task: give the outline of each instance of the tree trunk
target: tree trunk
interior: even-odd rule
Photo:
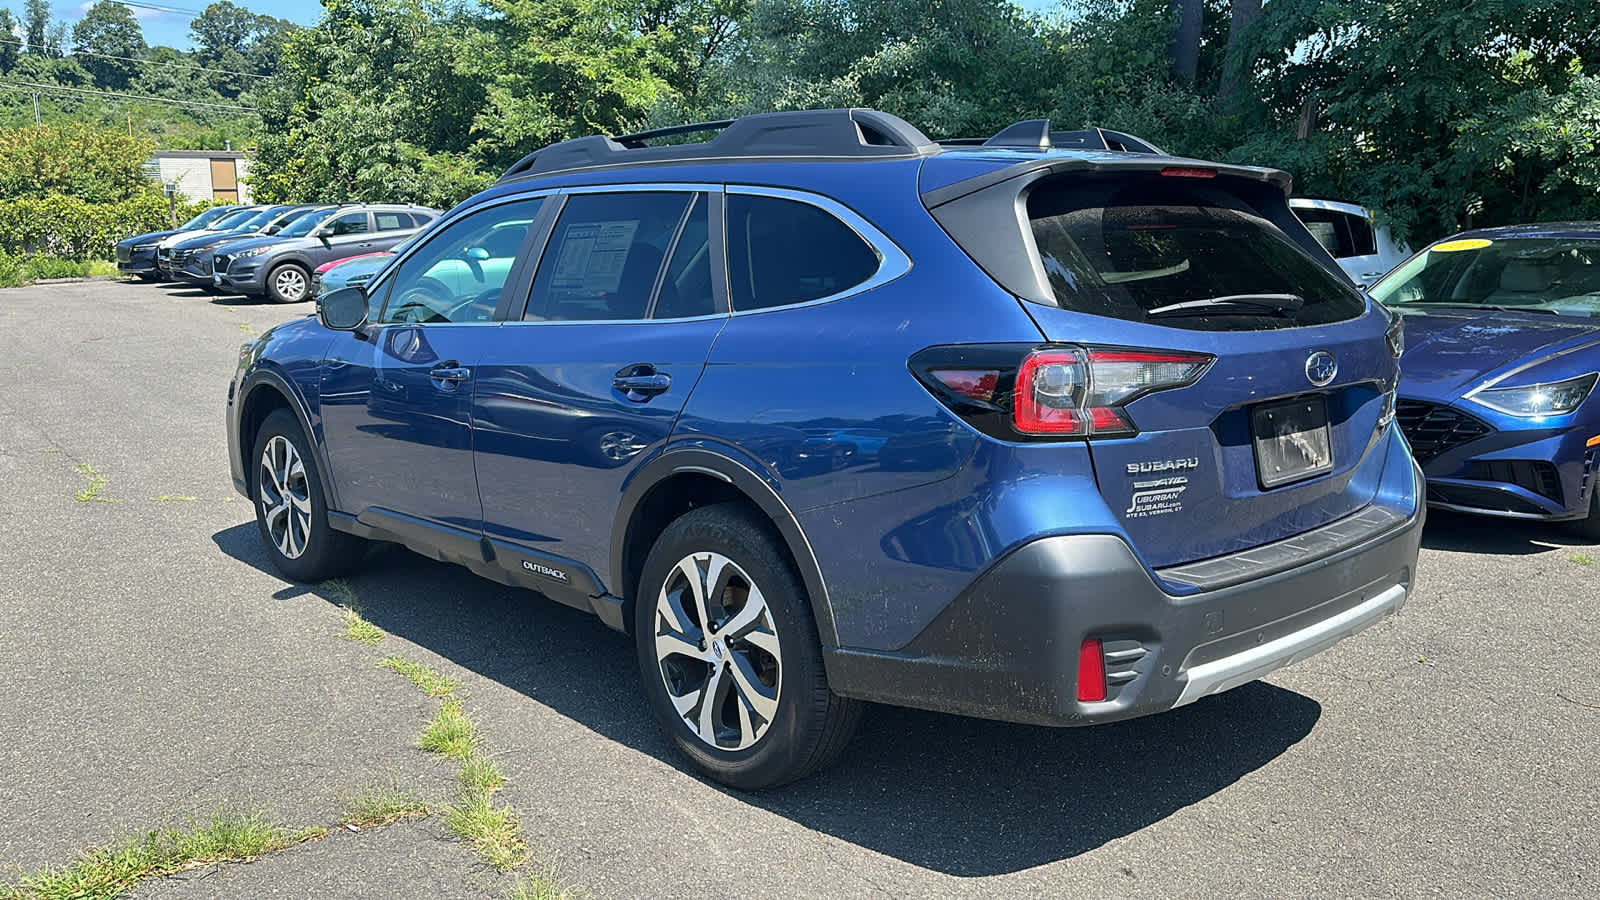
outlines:
[[[1224,58],[1224,66],[1216,102],[1217,109],[1226,116],[1239,114],[1255,58],[1245,50],[1244,34],[1260,17],[1262,10],[1262,0],[1231,0],[1229,33]]]
[[[1188,87],[1196,82],[1203,21],[1203,0],[1172,0],[1171,6],[1174,22],[1174,29],[1171,47],[1171,69],[1173,80]]]

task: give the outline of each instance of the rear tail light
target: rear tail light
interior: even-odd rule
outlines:
[[[1170,166],[1160,169],[1160,175],[1164,177],[1176,177],[1209,179],[1217,177],[1217,173],[1215,169],[1199,167],[1174,167]]]
[[[1006,440],[1126,437],[1138,432],[1124,406],[1148,394],[1195,384],[1214,359],[1211,355],[1170,351],[1084,346],[980,345],[930,348],[912,357],[912,369],[938,397],[980,431]]]
[[[1100,702],[1106,699],[1107,693],[1103,646],[1100,639],[1086,639],[1081,643],[1078,664],[1077,691],[1077,700],[1084,702]]]

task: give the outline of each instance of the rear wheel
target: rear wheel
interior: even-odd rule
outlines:
[[[294,581],[309,582],[321,581],[347,572],[362,558],[367,542],[352,535],[334,530],[329,525],[319,471],[296,417],[286,408],[269,413],[258,432],[249,464],[254,467],[251,480],[259,532],[275,567]]]
[[[804,586],[780,550],[768,522],[741,506],[725,504],[695,509],[669,524],[647,556],[635,604],[635,637],[644,686],[652,711],[677,749],[705,774],[732,787],[755,790],[794,781],[834,762],[842,752],[859,720],[861,704],[833,694],[827,686],[818,634]]]
[[[268,296],[275,301],[281,303],[297,303],[309,299],[310,275],[304,267],[296,263],[284,263],[273,268],[267,275],[266,283]]]

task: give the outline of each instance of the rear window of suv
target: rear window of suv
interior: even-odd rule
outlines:
[[[1059,307],[1090,314],[1199,330],[1257,330],[1326,324],[1353,318],[1365,311],[1365,298],[1295,245],[1275,227],[1222,190],[1171,187],[1167,178],[1157,189],[1147,184],[1075,182],[1056,186],[1045,183],[1031,191],[1026,207],[1042,265]],[[1219,314],[1150,318],[1148,311],[1175,304],[1229,296],[1289,294],[1303,298],[1303,306],[1285,314]]]

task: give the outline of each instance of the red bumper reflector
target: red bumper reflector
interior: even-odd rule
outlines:
[[[1106,683],[1102,642],[1098,639],[1088,639],[1083,641],[1079,652],[1077,699],[1084,702],[1097,702],[1106,700]]]

